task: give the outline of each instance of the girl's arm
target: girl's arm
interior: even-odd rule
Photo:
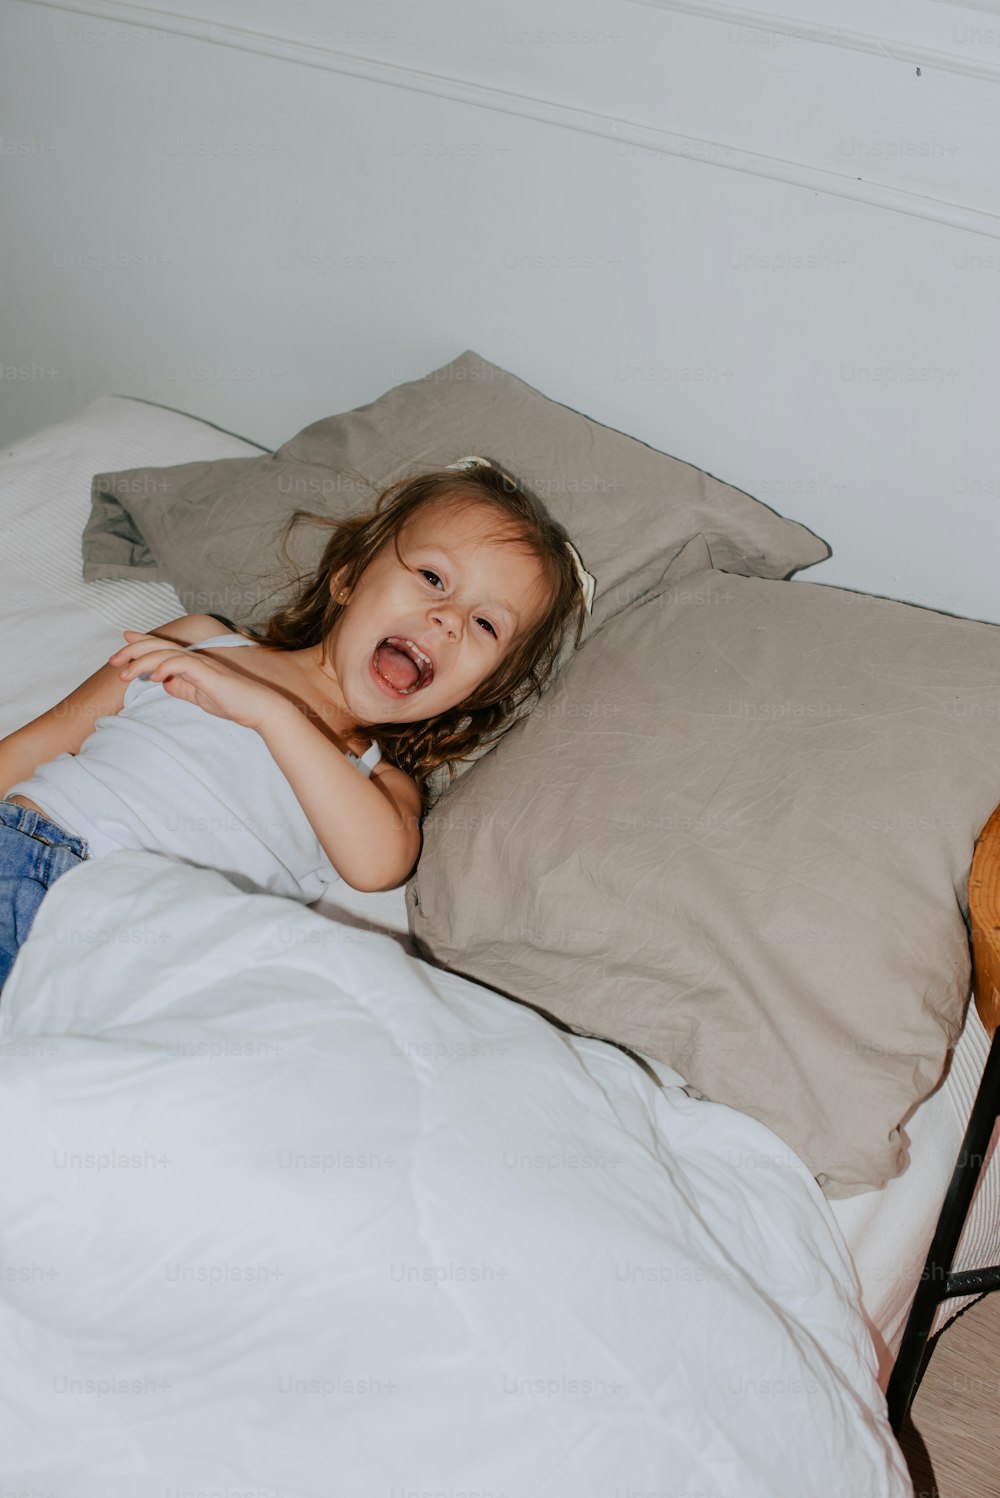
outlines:
[[[0,740],[0,797],[5,795],[11,786],[32,776],[37,768],[63,753],[76,754],[92,731],[97,717],[116,714],[122,707],[128,683],[121,678],[120,668],[105,665],[59,703],[19,730]],[[219,622],[205,615],[194,615],[171,621],[151,632],[177,643],[187,644],[219,634]]]
[[[0,796],[5,796],[10,787],[31,777],[39,766],[52,760],[62,753],[75,754],[92,731],[96,718],[117,713],[122,706],[126,687],[117,670],[106,664],[55,706],[25,726],[0,741]]]
[[[257,729],[295,794],[332,864],[346,881],[356,889],[372,892],[393,889],[405,882],[418,860],[422,839],[420,827],[420,796],[415,782],[397,767],[389,766],[375,777],[365,779],[332,741],[300,712],[279,712],[261,722]]]

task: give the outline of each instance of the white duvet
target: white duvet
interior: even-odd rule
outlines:
[[[49,893],[0,1003],[0,1165],[3,1257],[0,1278],[0,1455],[4,1490],[69,1498],[650,1498],[895,1498],[913,1491],[886,1423],[853,1271],[822,1194],[798,1159],[766,1128],[724,1106],[690,1100],[665,1070],[662,1084],[613,1046],[564,1035],[532,1011],[411,957],[394,937],[335,922],[283,899],[242,894],[218,874],[129,851],[70,872]]]

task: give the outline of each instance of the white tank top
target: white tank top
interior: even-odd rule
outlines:
[[[216,716],[169,694],[161,683],[135,679],[129,682],[120,712],[99,718],[77,754],[62,753],[5,793],[25,795],[62,829],[85,840],[93,858],[124,847],[158,851],[192,864],[220,870],[245,890],[267,891],[310,903],[322,896],[327,886],[340,880],[283,773],[256,731]],[[198,642],[188,649],[257,645],[241,636],[229,633]],[[362,756],[346,755],[366,777],[382,757],[375,742]]]

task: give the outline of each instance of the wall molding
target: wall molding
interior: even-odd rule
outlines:
[[[735,171],[1000,240],[1000,215],[948,200],[858,178],[784,157],[770,157],[726,144],[644,125],[627,119],[433,72],[362,56],[334,47],[296,41],[177,10],[157,9],[128,0],[22,0],[26,4],[184,36],[210,43],[351,76],[376,84],[413,91],[586,134],[688,160],[708,168]],[[754,13],[709,0],[630,0],[714,19],[738,17],[745,26]]]
[[[797,19],[776,13],[754,11],[720,0],[626,0],[627,3],[739,26],[746,29],[793,37],[876,56],[888,61],[948,72],[1000,84],[1000,65],[967,58],[895,39],[842,29],[822,22]],[[958,7],[970,4],[970,0],[937,0],[937,3]]]

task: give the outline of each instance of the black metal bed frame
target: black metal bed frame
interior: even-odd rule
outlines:
[[[1000,1027],[994,1035],[965,1134],[905,1328],[899,1352],[887,1390],[888,1415],[893,1433],[898,1437],[940,1333],[930,1336],[937,1308],[943,1301],[1000,1289],[1000,1264],[972,1271],[954,1272],[952,1265],[1000,1111]]]

